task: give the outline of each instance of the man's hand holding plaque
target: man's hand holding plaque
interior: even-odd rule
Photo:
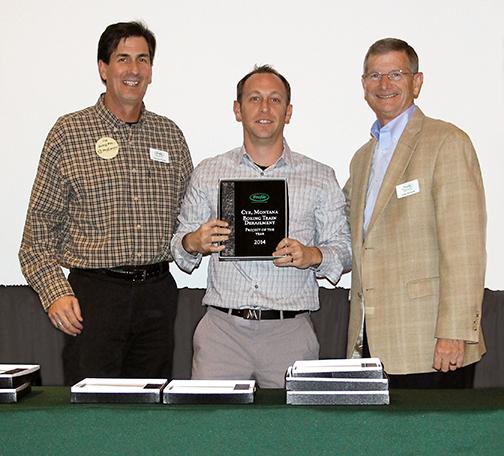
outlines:
[[[205,255],[222,251],[225,247],[224,242],[229,239],[230,230],[227,222],[217,219],[212,219],[199,227],[196,231],[189,233],[183,238],[182,245],[186,251],[194,255],[198,253]]]
[[[277,258],[272,262],[279,267],[296,267],[300,269],[306,269],[310,267],[317,267],[322,261],[322,252],[316,247],[305,246],[297,240],[288,238],[283,238],[277,246],[276,250],[272,256]]]

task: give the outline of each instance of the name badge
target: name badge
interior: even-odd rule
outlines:
[[[398,199],[412,195],[420,192],[419,183],[418,179],[413,180],[396,186],[396,194]]]
[[[164,163],[169,163],[170,161],[168,152],[161,150],[153,148],[150,148],[149,151],[150,157],[152,160]]]
[[[116,140],[112,138],[108,137],[103,137],[96,141],[95,148],[96,154],[101,158],[106,160],[110,160],[114,158],[118,155],[119,151],[119,146]]]

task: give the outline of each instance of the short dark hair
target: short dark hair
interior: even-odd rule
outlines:
[[[237,100],[240,104],[242,99],[243,90],[245,83],[249,78],[255,74],[262,74],[266,73],[275,75],[281,80],[285,88],[287,97],[287,105],[289,105],[291,100],[291,88],[289,83],[285,77],[276,70],[270,65],[260,65],[262,66],[255,65],[254,69],[243,77],[237,84]]]
[[[419,69],[419,60],[416,51],[405,41],[395,38],[385,38],[375,42],[368,50],[364,60],[364,74],[367,70],[367,63],[370,56],[375,55],[381,55],[396,51],[401,52],[405,52],[409,61],[409,68],[412,73],[417,73]]]
[[[111,55],[116,49],[121,40],[130,37],[144,37],[147,43],[149,51],[150,62],[153,63],[156,46],[156,40],[154,35],[143,23],[135,21],[130,22],[122,22],[109,25],[102,34],[99,40],[98,46],[97,59],[102,61],[107,64],[109,64]]]

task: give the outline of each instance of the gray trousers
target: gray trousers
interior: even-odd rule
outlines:
[[[319,345],[308,312],[289,319],[269,320],[248,320],[222,312],[210,307],[196,328],[193,339],[193,348],[192,379],[210,379],[233,380],[255,379],[261,388],[284,388],[286,368],[297,360],[319,359]]]

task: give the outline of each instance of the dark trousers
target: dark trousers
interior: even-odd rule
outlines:
[[[175,281],[168,271],[156,277],[140,282],[133,282],[83,270],[72,270],[69,276],[69,281],[80,304],[84,328],[81,334],[75,337],[65,335],[65,344],[63,352],[63,361],[65,384],[72,385],[86,377],[143,378],[171,378],[174,342],[174,323],[176,315],[178,291]]]
[[[457,389],[472,388],[474,375],[474,363],[454,371],[445,372],[439,372],[417,373],[401,375],[391,374],[387,374],[389,381],[389,389]],[[363,358],[367,358],[372,357],[369,347],[367,339],[366,329],[364,324],[363,339]],[[383,366],[385,371],[387,366]]]

